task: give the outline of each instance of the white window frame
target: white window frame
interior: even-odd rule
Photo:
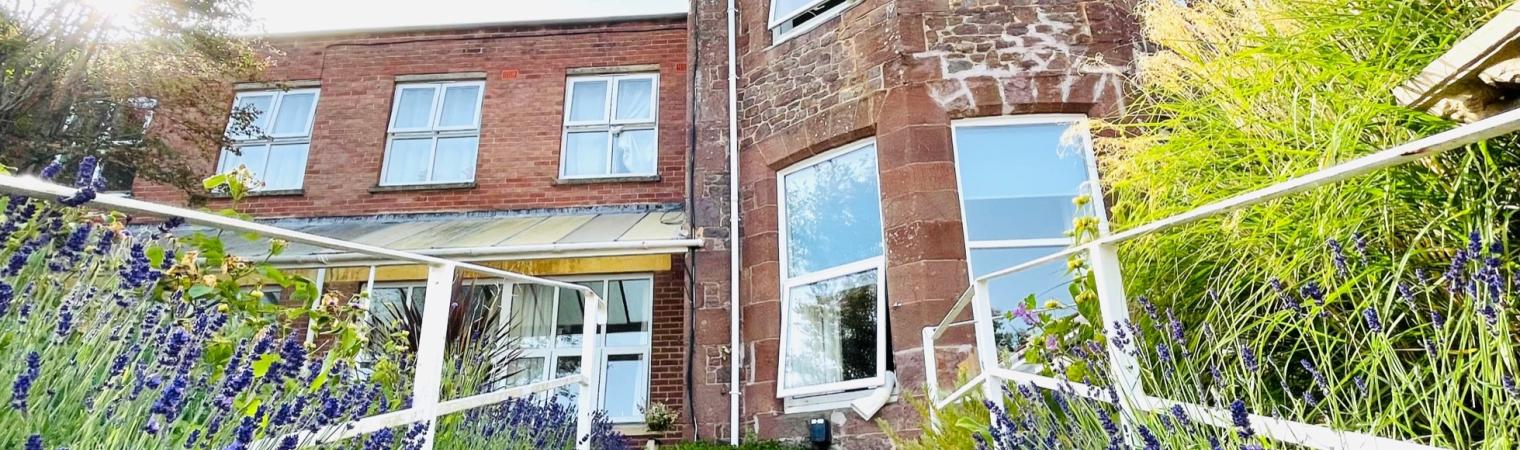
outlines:
[[[960,148],[959,131],[968,128],[991,128],[1007,126],[1065,124],[1071,127],[1086,129],[1087,116],[1079,114],[1033,114],[1031,115],[1000,116],[964,119],[952,122],[952,147],[957,168],[962,165]],[[1083,131],[1080,144],[1087,172],[1085,194],[1090,196],[1094,213],[1098,219],[1100,233],[1107,234],[1109,229],[1098,170],[1090,133]],[[963,239],[968,249],[968,269],[970,260],[969,250],[1065,247],[1072,245],[1073,241],[1070,237],[999,240],[971,240],[969,226],[963,225]],[[957,194],[963,224],[969,224],[964,199],[965,182],[957,170]]]
[[[268,178],[268,173],[254,173],[261,184],[251,191],[300,189],[304,187],[304,178],[309,159],[311,139],[316,119],[315,115],[320,101],[320,88],[305,88],[301,89],[239,91],[233,101],[233,109],[243,98],[267,96],[271,98],[269,110],[265,112],[264,129],[259,130],[264,136],[234,138],[232,145],[240,154],[244,148],[265,147],[265,158],[262,164],[266,171],[275,146],[304,144],[307,148],[301,158],[301,170],[293,187],[283,186],[278,189],[269,189],[261,183]],[[281,103],[287,95],[312,94],[313,100],[309,112],[305,130],[299,133],[273,134],[273,126],[277,121]],[[230,162],[230,151],[225,149],[221,152],[216,170],[221,174],[237,168],[227,166]],[[228,122],[227,133],[231,137],[232,123]]]
[[[658,72],[638,72],[595,75],[575,75],[566,78],[563,113],[564,121],[562,129],[559,177],[563,179],[594,179],[656,176],[659,172],[659,120],[660,114],[659,101],[660,85]],[[609,133],[605,155],[607,162],[607,173],[596,175],[568,175],[566,171],[569,154],[569,135],[574,132],[592,132],[605,131]],[[614,148],[622,131],[652,130],[654,135],[653,151],[654,165],[648,173],[612,173]],[[617,120],[616,106],[618,95],[618,87],[622,81],[646,79],[651,81],[650,117],[646,120]],[[602,119],[593,121],[571,121],[571,114],[576,83],[607,81],[607,88]]]
[[[551,277],[556,281],[574,283],[603,281],[603,293],[607,294],[606,287],[613,281],[624,281],[643,280],[648,282],[650,290],[648,303],[643,311],[649,322],[646,342],[640,346],[606,346],[605,333],[598,333],[592,328],[583,329],[582,339],[592,336],[599,336],[604,340],[598,343],[599,354],[595,357],[605,372],[610,356],[639,356],[644,363],[644,370],[635,386],[637,390],[636,397],[644,400],[642,407],[648,407],[650,382],[653,367],[652,358],[654,323],[653,306],[655,302],[655,283],[653,274],[648,273],[618,274]],[[529,380],[530,384],[556,379],[557,362],[560,358],[573,357],[579,358],[581,345],[559,346],[557,324],[551,324],[546,347],[539,348],[519,348],[518,360],[537,357],[544,361],[543,372],[538,379]],[[608,421],[619,425],[644,423],[645,419],[643,414],[633,416],[608,416]],[[503,292],[504,310],[509,316],[515,300],[513,283],[506,283]],[[598,398],[598,409],[605,410],[606,390],[608,386],[608,377],[602,375]],[[560,296],[564,289],[554,289],[553,307],[550,313],[551,320],[557,321],[559,316]],[[611,307],[609,299],[608,311],[610,315]],[[608,293],[603,299],[611,297]]]
[[[797,36],[804,34],[839,15],[844,11],[859,3],[859,0],[846,0],[842,3],[817,15],[801,25],[785,31],[781,30],[780,26],[795,19],[799,16],[825,3],[830,0],[812,0],[803,6],[783,14],[777,14],[776,5],[776,0],[770,0],[770,17],[768,23],[768,29],[772,31],[773,45],[779,44]]]
[[[390,118],[388,122],[387,135],[381,170],[379,176],[379,186],[411,186],[468,183],[474,182],[478,174],[480,150],[480,135],[483,112],[483,100],[486,94],[485,82],[481,80],[457,81],[399,82],[395,84]],[[436,160],[438,143],[442,138],[476,138],[476,144],[474,162],[476,169],[469,180],[434,181],[433,171]],[[422,181],[393,182],[386,179],[392,160],[392,148],[395,141],[410,139],[431,139],[426,178]],[[471,124],[467,125],[443,127],[438,125],[448,87],[473,86],[478,87],[475,108],[476,113]],[[407,90],[423,89],[431,88],[433,92],[431,108],[426,127],[412,128],[397,128],[396,123],[403,93]]]
[[[802,397],[883,386],[887,369],[887,279],[885,232],[883,232],[882,254],[856,261],[843,264],[790,279],[789,264],[786,188],[785,180],[787,176],[855,151],[870,147],[879,163],[879,152],[874,138],[869,138],[818,154],[779,171],[777,175],[777,184],[781,301],[778,318],[781,322],[776,389],[776,398]],[[877,326],[876,373],[873,377],[794,388],[786,388],[787,352],[791,325],[788,319],[791,302],[790,295],[793,288],[849,275],[875,270],[877,274]],[[878,167],[876,195],[878,215],[883,214],[880,187],[880,175]],[[880,222],[885,225],[884,215]]]

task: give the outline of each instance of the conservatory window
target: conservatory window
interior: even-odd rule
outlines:
[[[561,177],[567,179],[642,176],[656,176],[658,97],[658,75],[647,73],[569,77],[567,84],[564,121]]]
[[[480,114],[484,85],[483,81],[451,81],[398,84],[395,94],[380,185],[386,186],[461,183],[474,181],[480,132]]]
[[[882,384],[886,361],[883,233],[875,142],[867,141],[827,152],[780,172],[781,259],[782,301],[779,398],[870,388]]]
[[[769,27],[773,34],[773,41],[778,43],[804,33],[838,15],[857,0],[771,0],[770,19]]]
[[[647,405],[650,361],[653,282],[651,277],[644,275],[566,279],[566,281],[588,287],[607,301],[608,313],[603,354],[598,356],[603,365],[601,407],[614,423],[636,423],[645,420],[640,410]],[[508,312],[513,329],[509,331],[521,349],[519,357],[511,364],[514,375],[508,381],[509,385],[520,386],[579,373],[581,361],[581,343],[585,333],[583,322],[584,297],[580,291],[541,285],[513,285]],[[573,408],[578,394],[578,384],[560,388],[555,400]]]
[[[237,111],[248,111],[253,117],[247,128],[228,126],[227,135],[233,142],[230,149],[223,150],[217,170],[221,174],[244,166],[252,173],[256,183],[254,190],[276,191],[301,189],[303,183],[311,137],[313,118],[319,96],[318,89],[296,89],[283,91],[253,91],[237,93],[234,106]]]
[[[954,140],[960,194],[971,276],[975,278],[1063,250],[1074,242],[1070,235],[1074,218],[1097,214],[1101,224],[1101,197],[1095,188],[1097,176],[1085,130],[1076,126],[1086,119],[1079,116],[1037,116],[966,120],[954,125]],[[1040,305],[1052,299],[1066,306],[1074,303],[1068,288],[1069,280],[1065,261],[1058,261],[992,280],[990,284],[990,301],[998,333],[1013,336],[1012,342],[1023,342],[1022,335],[1030,331],[1029,325],[1002,314],[1017,309],[1032,293]],[[1091,194],[1091,200],[1083,206],[1075,205],[1074,198]]]

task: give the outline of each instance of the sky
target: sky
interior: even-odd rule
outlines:
[[[554,20],[631,15],[682,13],[688,10],[687,0],[428,0],[424,1],[380,0],[252,0],[252,13],[264,33],[275,34],[320,31],[442,25]]]

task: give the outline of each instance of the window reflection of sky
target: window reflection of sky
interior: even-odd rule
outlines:
[[[1081,147],[1062,141],[1069,123],[957,128],[956,146],[960,182],[970,240],[993,240],[1059,238],[1068,229],[1077,212],[1069,200],[1082,192],[1088,177],[1087,163]]]
[[[789,174],[784,178],[786,207],[788,276],[795,277],[882,254],[882,232],[875,146],[870,145]]]

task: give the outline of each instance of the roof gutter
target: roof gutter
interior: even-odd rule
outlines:
[[[250,36],[274,40],[338,36],[352,34],[370,34],[416,32],[505,27],[535,27],[565,25],[576,25],[678,19],[686,19],[688,15],[686,11],[665,13],[561,18],[528,20],[438,24],[320,30],[270,33],[250,33]]]
[[[701,239],[673,239],[669,240],[656,240],[545,244],[418,250],[413,253],[434,257],[461,261],[571,257],[588,257],[683,253],[704,246]],[[268,263],[285,267],[310,266],[324,266],[337,263],[356,265],[386,265],[403,264],[407,262],[380,259],[367,255],[355,253],[328,253],[318,254],[275,256],[267,259]]]

